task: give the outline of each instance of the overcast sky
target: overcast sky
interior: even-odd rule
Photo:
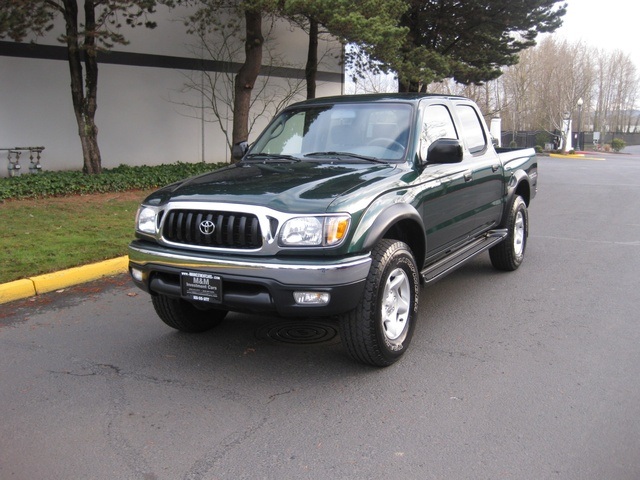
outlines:
[[[640,15],[638,15],[638,0],[568,0],[568,6],[563,25],[555,34],[573,41],[583,40],[586,44],[607,50],[619,49],[629,54],[640,73],[640,37],[637,32],[640,28]]]

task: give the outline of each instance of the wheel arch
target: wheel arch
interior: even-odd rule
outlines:
[[[509,180],[507,190],[507,205],[516,196],[521,196],[528,207],[532,198],[531,179],[525,170],[518,170],[513,172]]]
[[[424,263],[426,252],[426,237],[424,225],[420,216],[416,209],[409,204],[397,203],[388,207],[381,212],[368,230],[364,241],[363,248],[369,250],[382,239],[390,239],[402,241],[408,245],[413,253],[416,264],[420,270]]]

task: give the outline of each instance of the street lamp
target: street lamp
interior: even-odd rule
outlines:
[[[582,107],[584,102],[582,98],[583,97],[580,97],[577,102],[578,112],[578,131],[577,146],[577,150],[579,151],[581,150],[580,146],[581,132],[581,119]]]

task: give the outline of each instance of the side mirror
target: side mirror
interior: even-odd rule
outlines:
[[[428,148],[426,162],[428,164],[448,164],[461,162],[463,158],[463,150],[461,142],[457,139],[441,138],[432,143]]]
[[[233,159],[238,161],[242,159],[247,152],[249,148],[248,142],[244,141],[243,141],[233,145],[232,150],[232,155]]]

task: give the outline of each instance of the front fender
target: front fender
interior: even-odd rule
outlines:
[[[392,238],[403,241],[409,245],[415,255],[417,265],[422,265],[426,250],[426,234],[422,219],[418,211],[409,203],[387,203],[379,199],[369,207],[363,216],[354,234],[352,245],[359,251],[369,251],[383,238]]]

